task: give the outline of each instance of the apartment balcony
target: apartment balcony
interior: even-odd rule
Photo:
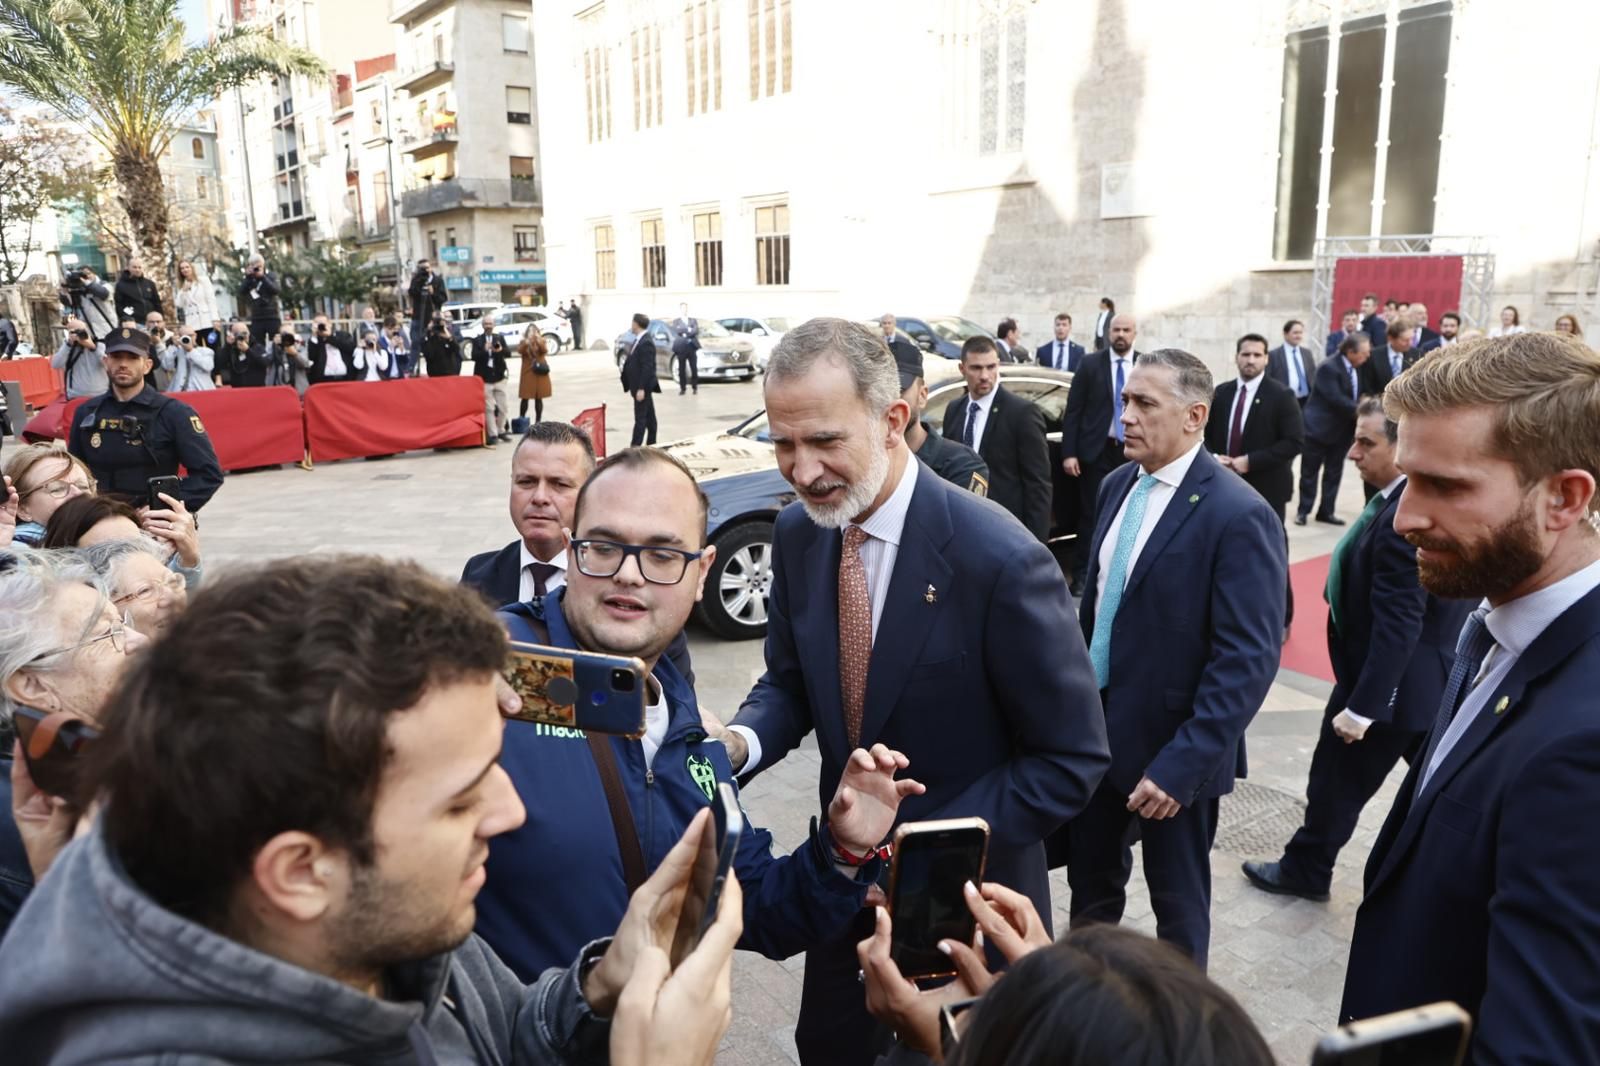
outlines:
[[[440,58],[436,58],[421,65],[401,72],[397,77],[395,83],[396,90],[407,91],[416,96],[450,80],[454,74],[454,62]]]
[[[454,118],[453,114],[447,120],[435,118],[428,127],[421,130],[404,130],[399,137],[401,152],[420,160],[452,150],[458,143],[459,137]]]
[[[499,208],[522,208],[539,206],[541,200],[537,177],[509,179],[450,179],[431,183],[402,193],[401,211],[402,217],[413,218],[458,209]]]
[[[393,0],[389,22],[399,24],[404,24],[421,18],[438,8],[451,6],[455,0]]]

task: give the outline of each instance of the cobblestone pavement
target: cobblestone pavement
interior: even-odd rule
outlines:
[[[1364,816],[1355,839],[1341,856],[1329,904],[1315,904],[1263,894],[1247,886],[1237,868],[1245,857],[1275,857],[1298,823],[1307,768],[1328,685],[1285,670],[1248,733],[1251,778],[1224,802],[1215,858],[1211,974],[1241,999],[1284,1063],[1304,1064],[1315,1041],[1336,1019],[1351,926],[1360,895],[1360,868],[1399,782],[1399,770]],[[201,518],[207,569],[312,552],[359,551],[418,561],[453,579],[468,555],[505,544],[513,535],[506,509],[510,445],[489,448],[321,464],[312,472],[291,467],[232,475]],[[735,963],[734,1019],[717,1061],[730,1066],[765,1066],[793,1061],[792,1029],[799,1003],[803,958],[778,963],[742,954]],[[810,742],[754,782],[744,795],[751,815],[787,849],[803,841],[814,807],[819,758]],[[585,352],[552,358],[554,393],[545,414],[562,419],[599,402],[608,404],[610,450],[626,445],[632,411],[606,352]],[[664,440],[730,426],[761,406],[759,383],[705,385],[697,395],[678,397],[666,382],[657,403]],[[760,642],[727,643],[694,629],[690,633],[702,702],[728,717],[762,671]],[[1298,561],[1331,551],[1340,529],[1290,527],[1291,558]],[[1136,852],[1127,919],[1133,927],[1154,934],[1154,921]],[[1359,481],[1351,469],[1344,478],[1340,512],[1351,518],[1361,509]],[[1068,889],[1062,871],[1054,875],[1056,929],[1064,929]]]

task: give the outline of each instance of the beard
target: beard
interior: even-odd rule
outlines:
[[[353,872],[351,890],[341,920],[329,930],[329,956],[339,972],[360,974],[424,960],[456,949],[472,934],[476,909],[468,906],[463,913],[438,912],[429,915],[414,886],[384,879],[375,863],[360,866]]]
[[[839,488],[845,488],[844,496],[837,503],[825,505],[812,504],[803,495],[800,500],[808,516],[819,527],[839,530],[872,505],[887,478],[889,466],[887,447],[881,439],[873,437],[867,469],[861,480],[855,484],[819,480],[806,487],[808,491],[823,493]]]
[[[1531,500],[1525,499],[1514,514],[1480,543],[1468,546],[1454,541],[1417,534],[1408,534],[1405,539],[1415,547],[1452,553],[1454,560],[1418,560],[1419,580],[1426,591],[1442,598],[1499,600],[1536,573],[1545,561]]]

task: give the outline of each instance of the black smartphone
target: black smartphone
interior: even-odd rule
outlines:
[[[160,476],[148,479],[148,505],[151,510],[167,510],[171,509],[169,504],[159,498],[163,493],[175,499],[179,498],[180,479],[175,476]]]
[[[643,736],[648,698],[644,663],[636,658],[598,654],[540,645],[513,642],[504,676],[523,701],[521,710],[511,718],[545,727],[581,730],[636,738]]]
[[[19,705],[14,707],[13,722],[28,773],[35,786],[48,795],[63,798],[75,798],[79,755],[99,736],[99,730],[89,723],[64,712],[49,713],[29,707]]]
[[[670,955],[674,970],[695,949],[716,918],[723,890],[739,845],[744,823],[736,792],[730,784],[718,783],[712,804],[713,823],[702,835],[681,907]]]
[[[910,979],[950,976],[956,972],[951,959],[937,949],[938,942],[945,939],[971,944],[974,937],[976,920],[967,905],[963,889],[968,881],[981,886],[990,829],[984,820],[976,817],[901,824],[894,837],[888,898],[893,925],[891,956],[903,975]]]
[[[1312,1066],[1458,1066],[1464,1061],[1471,1030],[1471,1019],[1465,1010],[1453,1003],[1441,1002],[1359,1021],[1341,1027],[1320,1040],[1312,1055]]]

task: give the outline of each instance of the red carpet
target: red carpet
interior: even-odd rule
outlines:
[[[1290,573],[1295,601],[1295,617],[1290,639],[1283,649],[1281,667],[1331,682],[1334,680],[1327,653],[1327,606],[1322,597],[1331,556],[1322,555],[1290,565]]]

